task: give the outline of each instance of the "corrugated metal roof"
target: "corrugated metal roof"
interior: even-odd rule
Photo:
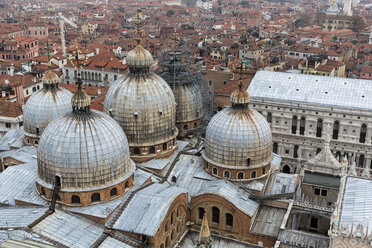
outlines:
[[[34,221],[43,215],[48,208],[38,207],[0,207],[0,228],[11,228],[26,227]]]
[[[134,246],[131,246],[120,241],[111,237],[107,237],[101,244],[99,247],[100,248],[131,248]]]
[[[19,148],[23,146],[24,132],[24,130],[22,129],[15,129],[8,131],[0,140],[0,151],[7,151],[11,149],[12,148]]]
[[[285,209],[277,208],[269,206],[262,206],[259,211],[257,215],[251,228],[251,232],[267,236],[277,237],[279,233],[280,229],[280,226],[283,220],[285,214],[287,210]]]
[[[308,103],[306,104],[336,106],[341,108],[354,109],[359,109],[372,110],[372,80],[355,79],[336,77],[330,77],[310,75],[279,72],[262,71],[258,71],[255,75],[248,89],[252,99],[256,100],[263,99],[270,99],[285,102]]]
[[[372,180],[351,177],[347,177],[343,199],[342,207],[340,215],[339,228],[344,223],[348,223],[349,229],[353,223],[354,229],[359,224],[363,225],[365,232],[368,226],[368,230],[372,230]]]
[[[163,221],[168,210],[174,199],[181,194],[188,192],[186,190],[178,187],[155,183],[152,185],[136,193],[127,208],[123,212],[116,222],[113,228],[127,232],[139,234],[143,234],[147,236],[154,236]]]
[[[213,194],[221,196],[234,205],[240,210],[251,217],[253,216],[259,205],[259,204],[250,199],[249,198],[249,193],[239,188],[235,185],[230,182],[222,180],[214,181],[207,182],[204,186],[195,196],[207,194]]]
[[[0,203],[14,205],[14,199],[18,198],[18,196],[22,194],[25,189],[31,186],[31,187],[35,188],[35,180],[37,172],[36,170],[37,166],[35,161],[34,163],[14,166],[9,167],[3,171],[0,175]]]
[[[56,212],[46,218],[34,227],[33,228],[34,232],[51,239],[69,247],[79,247],[83,248],[90,247],[103,232],[103,228],[99,227],[97,224],[90,220],[80,217],[75,216],[71,214],[66,213],[62,211],[56,210]]]

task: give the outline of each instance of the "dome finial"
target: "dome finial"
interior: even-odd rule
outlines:
[[[250,102],[250,96],[248,92],[244,90],[243,89],[242,76],[242,72],[245,67],[244,63],[242,61],[241,64],[240,69],[239,88],[234,91],[231,95],[230,99],[233,107],[241,107],[245,108],[247,107],[249,102]]]
[[[134,23],[136,30],[137,35],[136,39],[137,43],[137,46],[140,45],[142,32],[143,32],[143,13],[141,9],[137,9],[137,13],[135,17],[132,19],[134,19]]]

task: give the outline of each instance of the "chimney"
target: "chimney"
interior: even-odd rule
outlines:
[[[99,48],[94,49],[96,50],[96,55],[98,55],[100,50]]]
[[[10,70],[9,75],[12,76],[14,75],[14,71],[15,69],[13,63],[12,63],[10,67]]]
[[[101,96],[101,92],[102,94],[101,89],[98,89],[97,94],[98,92],[98,96]]]

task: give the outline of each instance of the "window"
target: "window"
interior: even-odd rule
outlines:
[[[28,89],[27,91],[26,89],[26,95],[30,94],[29,93]]]
[[[168,221],[165,226],[165,232],[169,231],[168,230]]]
[[[294,158],[298,158],[298,150],[299,148],[296,144],[294,147],[293,156]]]
[[[100,200],[100,194],[99,193],[96,193],[92,194],[91,198],[91,202],[99,202]]]
[[[310,227],[311,228],[317,229],[318,227],[318,218],[312,217],[311,216]]]
[[[136,155],[140,155],[140,149],[138,148],[134,148],[134,154]]]
[[[256,178],[256,171],[253,171],[251,174],[251,178]]]
[[[314,195],[320,195],[321,190],[319,188],[315,188],[314,191]]]
[[[46,194],[44,187],[41,187],[41,195],[43,196],[47,195]]]
[[[218,173],[217,168],[213,168],[213,172],[211,172],[215,175]]]
[[[55,186],[54,184],[55,188],[61,188],[61,180],[60,176],[55,176]]]
[[[10,128],[11,126],[11,124],[9,123],[5,123],[6,127],[6,128]]]
[[[359,142],[361,143],[365,143],[365,141],[367,130],[367,126],[366,124],[362,124],[360,134]]]
[[[273,145],[273,153],[277,153],[278,151],[278,143],[274,142]]]
[[[300,122],[300,135],[304,135],[306,123],[306,121],[305,117],[302,116]]]
[[[252,159],[248,157],[247,160],[247,165],[250,166],[251,160]]]
[[[322,196],[326,197],[327,195],[327,190],[323,189],[321,191],[321,196]]]
[[[40,128],[36,127],[36,134],[39,135],[39,129]]]
[[[167,237],[166,240],[165,245],[166,243],[166,247],[169,247],[169,237]]]
[[[288,165],[284,165],[283,168],[283,173],[290,174],[290,167]]]
[[[203,219],[204,213],[205,212],[204,208],[200,207],[198,209],[198,216],[201,221]]]
[[[213,207],[212,210],[212,222],[217,223],[219,223],[220,213],[220,212],[219,208],[215,207]]]
[[[233,224],[233,215],[229,213],[226,213],[226,224],[227,226],[231,226],[232,228]]]
[[[297,116],[293,116],[292,121],[292,134],[296,134],[297,128]]]
[[[80,197],[76,195],[73,195],[71,198],[72,205],[73,204],[80,204]]]
[[[239,172],[238,175],[238,179],[243,179],[244,177],[244,176],[243,172]]]
[[[333,134],[332,138],[334,139],[338,139],[339,129],[339,121],[335,121],[334,123],[333,130]]]
[[[166,151],[167,149],[167,143],[164,143],[163,146],[163,151]]]
[[[272,121],[272,113],[270,112],[269,113],[268,111],[267,120],[270,124]]]
[[[114,75],[114,80],[117,80],[117,75]]]
[[[184,125],[184,130],[187,130],[188,129],[188,125]]]
[[[364,155],[360,155],[359,157],[359,161],[358,166],[362,168],[364,167]]]
[[[224,174],[225,179],[226,178],[230,178],[230,172],[229,171],[225,171]]]
[[[323,120],[322,119],[318,119],[317,124],[316,138],[317,137],[321,137],[322,135]]]
[[[173,224],[174,220],[174,210],[171,214],[171,224]]]
[[[317,154],[322,150],[319,148],[317,148],[316,153]]]
[[[266,171],[265,172],[265,168],[266,167],[262,168],[262,175],[264,175]]]
[[[33,87],[32,90],[34,92],[36,92],[36,87]]]
[[[112,188],[110,191],[110,195],[111,197],[117,195],[117,189],[116,188]]]
[[[154,154],[155,152],[155,147],[150,147],[149,152],[150,154]]]

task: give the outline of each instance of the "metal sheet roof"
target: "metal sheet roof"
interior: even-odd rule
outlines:
[[[120,241],[111,237],[107,237],[101,244],[99,247],[100,248],[131,248],[134,246],[131,246]]]
[[[354,229],[358,224],[362,224],[365,230],[368,226],[368,230],[372,230],[372,180],[351,177],[347,177],[343,199],[342,207],[340,215],[339,227],[341,227],[342,223],[348,223],[349,229],[353,223]]]
[[[279,233],[280,229],[280,226],[283,220],[285,214],[287,210],[285,209],[277,208],[269,206],[262,206],[259,211],[257,215],[251,228],[251,232],[267,236],[277,237]]]
[[[12,229],[8,230],[9,229],[5,230],[0,230],[0,244],[10,239],[17,240],[32,240],[40,242],[47,244],[51,244],[50,243],[42,239],[38,234],[34,233],[30,233],[23,230]]]
[[[217,181],[213,181],[207,182],[204,186],[196,195],[197,196],[208,194],[213,194],[218,195],[224,198],[230,202],[234,205],[240,210],[251,217],[253,216],[259,205],[259,204],[249,198],[249,193],[239,188],[235,185],[230,182],[223,180],[219,180]]]
[[[264,71],[258,71],[255,75],[248,89],[252,99],[256,100],[261,99],[270,99],[280,101],[312,104],[317,105],[336,106],[341,108],[354,109],[359,109],[372,110],[372,80],[355,79],[336,77],[330,77],[291,73]]]
[[[56,210],[56,212],[46,218],[34,227],[33,226],[33,231],[45,237],[49,238],[69,247],[79,247],[83,248],[90,247],[103,232],[103,228],[99,227],[96,223],[90,220],[80,217],[75,216],[71,214],[66,213],[62,211]]]
[[[9,167],[3,171],[0,175],[0,203],[11,205],[14,205],[14,199],[18,198],[18,196],[22,194],[24,190],[30,186],[35,187],[35,180],[37,172],[36,170],[37,166],[35,161],[34,163],[14,166]]]
[[[139,234],[143,234],[147,236],[154,236],[163,221],[168,210],[174,199],[181,194],[188,192],[186,190],[178,187],[155,183],[152,185],[136,193],[130,202],[116,222],[113,228],[127,232]]]
[[[5,151],[1,153],[3,157],[3,158],[12,157],[12,158],[24,163],[36,162],[37,158],[37,148],[33,146],[25,146],[18,149],[14,149],[7,151]]]
[[[13,129],[9,131],[0,139],[0,151],[7,151],[11,149],[12,148],[19,148],[23,146],[24,132],[24,130],[22,129]]]
[[[340,184],[340,177],[333,176],[329,176],[324,174],[316,174],[305,172],[303,183],[326,186],[326,187],[339,188]]]
[[[0,207],[0,228],[11,228],[26,227],[34,221],[43,215],[48,208],[42,207]]]
[[[278,174],[273,175],[266,192],[267,195],[272,195],[283,194],[294,193],[295,191],[296,182],[299,176],[298,174],[297,174],[296,174],[276,173]]]

